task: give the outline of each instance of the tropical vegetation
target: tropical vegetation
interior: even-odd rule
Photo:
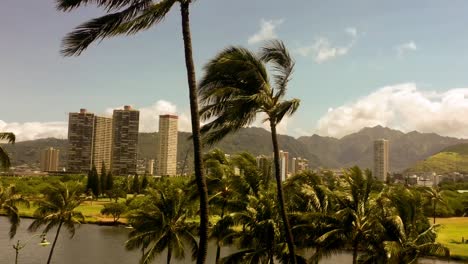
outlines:
[[[11,164],[10,158],[8,154],[4,148],[0,145],[0,170],[9,168]],[[10,144],[14,144],[16,139],[15,135],[13,133],[7,132],[0,132],[0,143],[3,141],[5,141]]]
[[[462,224],[456,229],[444,218],[439,218],[436,225],[432,225],[433,204],[427,188],[409,187],[401,185],[384,185],[375,181],[369,172],[356,167],[345,170],[343,177],[325,171],[315,173],[307,171],[292,176],[283,182],[286,204],[297,249],[296,258],[298,263],[317,263],[322,259],[338,252],[349,251],[357,263],[412,263],[421,257],[433,255],[443,257],[448,256],[447,246],[462,258],[466,245],[461,243]],[[59,226],[60,215],[72,216],[70,211],[73,207],[73,220],[61,226],[71,227],[80,222],[91,221],[90,214],[111,222],[128,223],[132,228],[126,248],[142,252],[140,262],[149,264],[158,254],[165,254],[165,260],[191,257],[198,247],[196,243],[199,217],[197,212],[198,194],[193,177],[148,178],[148,186],[140,190],[141,194],[135,195],[132,190],[134,177],[115,177],[115,187],[125,191],[123,196],[111,201],[103,193],[91,204],[85,200],[86,179],[81,176],[51,176],[41,178],[1,177],[2,184],[19,186],[14,193],[34,202],[29,209],[23,205],[18,205],[18,212],[35,211],[31,216],[46,227]],[[210,223],[209,238],[215,246],[217,263],[267,263],[276,262],[291,263],[282,223],[274,181],[269,181],[257,167],[255,158],[246,152],[227,156],[217,148],[204,155],[205,171],[209,188]],[[448,202],[437,207],[437,211],[450,206],[453,192],[446,188],[456,188],[446,184],[441,186],[442,196]],[[66,186],[70,189],[77,184],[78,188],[68,206],[59,202],[65,194],[62,187]],[[25,186],[35,186],[41,181],[41,190],[36,191]],[[87,218],[82,219],[78,212]],[[104,218],[108,214],[112,219]]]
[[[276,181],[279,210],[292,263],[296,263],[293,237],[287,214],[282,186],[282,178],[280,170],[280,156],[277,132],[277,126],[282,121],[284,117],[292,115],[298,109],[300,101],[298,99],[284,100],[287,90],[287,86],[293,72],[295,63],[282,41],[272,41],[262,48],[258,55],[242,47],[230,47],[221,52],[205,66],[205,73],[199,85],[199,91],[202,107],[200,111],[201,120],[210,121],[202,127],[203,140],[208,144],[216,143],[228,135],[253,123],[259,113],[263,114],[270,127],[273,147],[275,177]]]

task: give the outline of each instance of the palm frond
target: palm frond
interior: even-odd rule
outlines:
[[[283,42],[278,40],[273,40],[261,49],[260,58],[267,63],[271,63],[273,68],[274,73],[275,87],[277,90],[276,94],[274,95],[277,100],[281,98],[285,95],[287,86],[293,72],[295,63],[288,51]]]
[[[119,9],[128,5],[130,5],[138,2],[141,0],[56,0],[56,8],[61,11],[70,11],[77,8],[81,6],[87,6],[85,5],[95,4],[99,7],[103,7],[104,8],[108,11]]]
[[[296,112],[299,107],[300,103],[300,99],[291,99],[293,100],[284,101],[276,105],[272,112],[274,113],[270,116],[274,116],[276,123],[280,123],[284,116],[288,116],[292,115]]]
[[[16,137],[14,133],[8,132],[0,132],[0,141],[7,140],[7,143],[14,144],[16,139]]]
[[[5,149],[0,146],[0,169],[8,169],[11,165],[11,163],[10,158],[8,154],[5,150]]]
[[[121,11],[96,18],[82,24],[75,28],[73,32],[69,33],[63,40],[61,53],[65,56],[76,56],[81,54],[89,45],[95,41],[109,37],[125,34],[134,34],[141,30],[146,29],[159,22],[163,19],[177,0],[163,0],[154,5],[151,0],[141,0],[139,1],[130,1],[133,3],[125,9]]]

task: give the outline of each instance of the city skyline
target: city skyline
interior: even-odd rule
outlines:
[[[238,26],[238,17],[231,15],[222,18],[227,22],[220,26],[212,22],[220,19],[219,8],[227,8],[240,11],[246,0],[235,4],[207,0],[209,8],[203,8],[197,2],[193,8],[193,36],[197,74],[200,79],[203,65],[219,51],[230,44],[241,45],[256,51],[265,39],[278,38],[283,39],[296,60],[296,69],[288,90],[289,96],[301,98],[302,104],[295,116],[285,121],[279,129],[281,133],[295,136],[316,134],[339,137],[369,126],[381,125],[408,132],[414,130],[437,133],[445,136],[468,137],[468,121],[461,117],[468,111],[468,79],[463,69],[468,68],[468,53],[465,49],[468,39],[464,26],[468,22],[463,11],[468,8],[468,3],[457,0],[448,5],[439,1],[396,1],[379,3],[369,0],[343,1],[338,9],[333,3],[312,1],[304,3],[294,2],[285,11],[280,0],[249,2],[250,10],[244,11],[242,26]],[[10,99],[0,106],[0,111],[8,114],[1,117],[0,130],[15,132],[19,141],[53,136],[61,138],[66,137],[67,124],[65,112],[78,108],[83,101],[89,102],[87,107],[98,113],[122,106],[122,102],[129,102],[148,116],[177,113],[180,117],[180,131],[189,131],[187,92],[179,32],[175,33],[174,28],[180,26],[175,14],[170,14],[159,28],[138,34],[131,39],[115,38],[92,47],[79,58],[61,58],[59,52],[61,39],[82,21],[100,14],[100,10],[90,7],[65,15],[55,10],[53,0],[29,2],[6,0],[0,4],[0,28],[8,42],[0,43],[0,70],[6,74],[0,81],[0,86],[10,91]],[[155,131],[151,121],[142,118],[141,132]],[[35,49],[26,48],[27,43],[35,43]],[[210,33],[202,31],[207,26],[211,28]],[[19,105],[23,106],[19,110],[11,112]],[[150,56],[159,60],[148,60]],[[164,90],[159,87],[171,87]]]

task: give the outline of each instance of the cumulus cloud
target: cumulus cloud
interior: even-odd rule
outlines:
[[[7,123],[1,120],[0,121],[0,131],[5,132],[13,132],[16,136],[17,141],[21,141],[32,140],[40,138],[47,138],[51,137],[58,138],[66,138],[67,136],[68,125],[67,122],[31,122],[19,123],[17,122]]]
[[[418,88],[416,84],[412,83],[407,83],[391,86],[383,87],[374,92],[351,103],[340,106],[336,108],[330,108],[326,114],[318,120],[316,131],[318,134],[339,137],[355,132],[365,127],[380,125],[389,127],[407,132],[415,130],[422,132],[433,132],[441,135],[459,137],[468,137],[468,120],[466,116],[468,113],[468,88],[452,89],[445,92],[425,91]]]
[[[345,29],[345,33],[349,35],[351,38],[347,44],[339,46],[331,43],[329,39],[325,37],[318,37],[312,44],[308,45],[302,46],[296,49],[295,52],[304,57],[312,56],[316,62],[320,64],[333,59],[346,55],[354,45],[356,40],[358,37],[358,32],[356,28],[349,27]]]
[[[34,140],[36,139],[53,137],[56,138],[67,138],[68,130],[68,122],[63,122],[59,121],[55,122],[26,122],[22,123],[14,122],[8,123],[4,121],[0,120],[0,131],[5,132],[14,132],[18,141]],[[191,125],[189,113],[177,111],[176,105],[170,102],[162,100],[160,100],[149,106],[139,108],[140,112],[140,132],[153,132],[158,131],[159,121],[159,115],[170,114],[177,114],[179,117],[179,131],[191,131]],[[122,106],[107,108],[103,116],[112,116],[113,109],[124,108]]]
[[[248,41],[249,44],[255,44],[259,43],[263,41],[274,39],[278,37],[276,32],[276,28],[283,23],[284,19],[274,20],[266,20],[262,19],[260,23],[260,30],[249,38]]]
[[[411,41],[409,42],[397,45],[395,48],[399,57],[403,57],[406,53],[414,51],[417,51],[418,48],[414,41]]]

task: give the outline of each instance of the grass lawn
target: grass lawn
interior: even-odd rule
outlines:
[[[437,241],[443,244],[449,248],[452,256],[461,258],[468,261],[468,243],[462,244],[461,241],[463,236],[466,242],[468,238],[468,217],[453,217],[451,218],[437,218],[436,221],[437,224],[441,224],[441,226],[437,233]]]
[[[77,209],[79,211],[85,216],[85,221],[88,222],[95,222],[99,220],[104,217],[100,214],[101,209],[103,208],[104,204],[109,203],[109,199],[98,199],[100,200],[89,202],[91,201],[86,201],[81,204]],[[30,207],[28,208],[24,206],[19,206],[20,215],[23,216],[28,217],[32,217],[36,208],[33,203],[32,203]]]

